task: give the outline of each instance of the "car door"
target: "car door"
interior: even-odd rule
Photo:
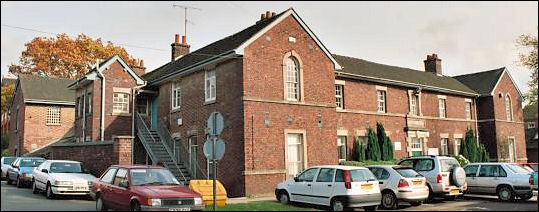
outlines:
[[[115,204],[113,204],[112,200],[113,196],[112,189],[112,184],[114,180],[114,178],[116,174],[117,168],[109,168],[102,177],[99,181],[101,186],[100,191],[99,190],[101,197],[102,195],[103,205],[104,203],[106,207],[113,209],[115,209]]]
[[[9,170],[8,171],[8,179],[12,180],[12,181],[16,180],[18,173],[19,168],[19,164],[20,158],[19,158],[13,162]]]
[[[477,181],[479,186],[478,187],[479,192],[484,193],[488,193],[492,194],[496,193],[496,187],[503,182],[504,182],[507,175],[506,173],[500,165],[481,165],[480,168],[478,177]]]
[[[379,186],[381,191],[387,187],[388,187],[390,175],[389,170],[388,172],[385,168],[379,167],[369,167],[369,169],[377,179],[379,182]]]
[[[334,189],[334,185],[335,169],[333,168],[320,168],[320,169],[315,181],[312,186],[311,195],[312,200],[317,204],[324,205],[330,205],[330,201],[333,194]]]
[[[313,199],[310,197],[312,188],[313,181],[315,177],[318,172],[319,168],[311,168],[303,172],[297,177],[295,182],[291,183],[289,188],[291,200],[294,201],[308,203],[314,203]]]
[[[467,191],[471,193],[474,193],[479,192],[478,189],[478,181],[477,176],[479,168],[479,165],[469,165],[464,168],[466,176],[467,187]]]
[[[112,192],[110,196],[110,199],[113,205],[114,203],[118,208],[118,210],[130,210],[130,192],[127,187],[122,187],[120,183],[124,183],[128,181],[127,174],[128,176],[128,170],[123,168],[120,168],[116,173],[113,184],[112,185]]]
[[[48,173],[41,172],[45,169],[48,171],[49,170],[48,165],[49,164],[51,164],[47,161],[43,163],[36,168],[33,173],[34,181],[36,188],[43,190],[45,189],[46,183],[48,179]]]

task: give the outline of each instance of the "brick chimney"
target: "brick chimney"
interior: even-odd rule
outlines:
[[[261,14],[261,17],[259,21],[256,22],[259,23],[259,22],[264,20],[267,19],[274,17],[276,14],[276,12],[274,12],[266,11],[266,12]]]
[[[437,54],[432,53],[434,54],[430,55],[427,55],[427,59],[425,61],[424,59],[425,71],[428,72],[439,75],[441,76],[442,74],[441,59],[438,58]]]
[[[131,65],[131,69],[139,76],[141,76],[146,73],[146,67],[144,67],[144,61],[142,59],[138,60],[137,58],[135,66],[134,64],[132,67]]]
[[[175,42],[171,44],[172,49],[171,60],[172,61],[176,60],[178,57],[183,56],[190,53],[190,45],[187,44],[186,40],[186,36],[182,36],[182,43],[179,42],[179,34],[176,34],[175,37]]]

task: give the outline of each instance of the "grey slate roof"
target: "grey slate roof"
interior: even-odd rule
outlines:
[[[68,104],[74,104],[75,98],[75,91],[67,89],[67,86],[76,80],[68,79],[36,76],[32,75],[27,75],[21,74],[17,77],[19,77],[18,82],[21,86],[21,90],[25,101],[33,100],[34,101],[58,102],[62,102]]]
[[[393,66],[381,64],[361,59],[333,54],[338,63],[342,66],[342,70],[336,70],[339,72],[362,76],[366,78],[379,79],[383,82],[390,84],[394,83],[401,84],[406,84],[417,87],[421,87],[424,89],[428,89],[437,90],[441,92],[449,92],[451,91],[463,94],[473,95],[477,95],[476,92],[452,77],[446,76],[439,76],[435,74],[402,67]],[[430,88],[425,88],[426,85]]]
[[[469,74],[454,76],[454,78],[466,85],[478,93],[482,95],[490,95],[493,89],[495,88],[496,84],[503,73],[506,67],[502,67],[502,68],[481,72]]]
[[[251,26],[239,32],[215,42],[188,54],[174,61],[172,61],[142,76],[144,80],[148,81],[148,84],[151,84],[163,77],[173,73],[180,73],[182,69],[186,68],[213,57],[233,50],[270,24],[287,11],[284,11],[270,18],[262,20]]]

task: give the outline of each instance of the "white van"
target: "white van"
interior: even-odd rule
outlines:
[[[356,208],[363,207],[365,210],[374,211],[381,201],[381,195],[379,187],[379,182],[369,169],[363,167],[347,166],[315,166],[304,171],[294,178],[278,184],[275,193],[277,200],[284,204],[291,202],[297,202],[320,205],[330,206],[332,211],[341,211],[345,208]]]

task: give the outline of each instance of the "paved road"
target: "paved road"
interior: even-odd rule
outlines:
[[[5,181],[1,181],[1,211],[7,211],[11,210],[24,211],[95,211],[95,202],[83,197],[61,197],[60,199],[50,200],[46,199],[43,194],[33,194],[30,188],[25,188],[19,189],[12,185],[7,185]],[[463,199],[459,199],[455,201],[450,201],[438,200],[432,203],[426,204],[416,207],[412,207],[405,203],[400,205],[399,210],[406,211],[464,211],[468,210],[475,211],[538,211],[537,196],[528,201],[506,202],[501,202],[494,196],[467,195]]]
[[[58,199],[51,200],[47,199],[43,194],[33,194],[30,188],[18,188],[13,185],[7,185],[6,181],[1,181],[1,211],[45,211],[43,210],[52,211],[95,211],[95,202],[85,197],[62,197]]]

